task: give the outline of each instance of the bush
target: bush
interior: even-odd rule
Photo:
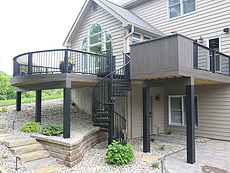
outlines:
[[[165,148],[165,145],[161,145],[159,149],[162,150],[166,149]]]
[[[63,127],[57,124],[55,125],[47,124],[49,125],[44,126],[41,131],[42,131],[42,134],[50,136],[60,136],[63,132]]]
[[[122,166],[120,165],[126,164],[130,162],[135,159],[135,157],[133,151],[132,151],[134,147],[133,146],[128,144],[124,145],[118,144],[120,142],[116,141],[113,141],[113,143],[109,145],[107,149],[106,150],[106,158],[105,158],[108,162],[117,166]]]
[[[154,168],[159,168],[160,162],[156,161],[154,162],[153,162],[151,166]]]
[[[20,130],[24,132],[36,132],[40,130],[42,126],[40,122],[31,122],[29,121],[21,127]]]
[[[6,107],[3,107],[2,110],[2,112],[7,112],[8,111]]]

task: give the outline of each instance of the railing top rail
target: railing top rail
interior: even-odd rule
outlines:
[[[70,49],[50,49],[52,50],[47,50],[37,51],[29,52],[18,55],[13,58],[13,59],[17,59],[19,57],[29,54],[40,53],[47,52],[62,51],[67,51],[65,50],[76,52],[87,54],[97,56],[107,57],[105,56],[107,55],[94,53],[82,51]]]
[[[193,43],[199,46],[200,47],[201,47],[210,51],[214,51],[219,53],[218,54],[229,58],[230,60],[230,56],[225,54],[213,49],[207,47],[194,41]]]
[[[124,117],[115,111],[114,112],[115,114],[119,116],[119,117],[125,121],[127,121]]]
[[[99,80],[95,86],[95,87],[102,81],[107,78],[111,75],[120,70],[124,68],[130,63],[131,59],[129,55],[125,53],[124,53],[127,57],[128,55],[129,61],[125,63],[127,64],[125,64],[121,67],[111,72],[101,79]]]

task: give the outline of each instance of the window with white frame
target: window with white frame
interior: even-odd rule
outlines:
[[[141,33],[136,33],[136,32],[132,34],[132,43],[136,43],[144,41],[151,39],[152,39],[152,37],[140,34]]]
[[[196,4],[195,0],[168,0],[168,15],[170,19],[176,17],[192,12],[196,10]]]
[[[169,96],[169,105],[168,103],[169,109],[169,125],[186,126],[186,97],[182,95],[172,95],[174,96]],[[197,100],[197,96],[196,95],[194,99],[195,101],[195,125],[198,126],[198,113],[197,104],[198,104]]]
[[[80,46],[82,52],[83,51],[87,51],[95,53],[101,52],[103,50],[108,50],[112,45],[112,40],[111,33],[108,31],[104,31],[103,33],[101,26],[97,23],[95,24],[93,24],[89,30],[88,35],[88,37],[83,38],[83,39]],[[100,58],[95,56],[91,55],[82,54],[81,57],[80,65],[81,69],[82,70],[86,73],[92,73],[92,72],[96,73],[100,64]]]

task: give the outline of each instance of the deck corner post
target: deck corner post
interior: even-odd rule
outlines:
[[[21,111],[21,92],[16,92],[16,111]]]
[[[187,163],[189,163],[194,164],[195,162],[195,110],[194,93],[194,85],[186,85],[186,126],[187,144]]]
[[[63,120],[63,137],[66,138],[70,138],[70,100],[71,88],[64,88],[64,105]]]
[[[36,90],[36,101],[35,116],[35,122],[41,122],[41,105],[42,95],[42,91],[40,90]]]
[[[149,114],[150,106],[149,108],[150,102],[150,98],[149,87],[145,88],[143,88],[143,152],[146,152],[144,153],[150,152],[150,121]]]

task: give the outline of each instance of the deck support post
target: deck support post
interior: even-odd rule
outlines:
[[[41,122],[41,107],[42,95],[42,91],[40,90],[36,90],[36,101],[35,116],[35,122]]]
[[[108,140],[108,144],[111,144],[114,139],[114,104],[109,104],[109,110],[110,116],[109,131]]]
[[[186,125],[187,143],[187,163],[191,163],[191,164],[195,163],[195,112],[194,95],[194,85],[186,85]]]
[[[150,100],[149,87],[145,88],[143,88],[143,152],[150,152],[150,119],[149,115],[150,109],[149,104],[150,106]]]
[[[71,88],[64,88],[64,105],[63,126],[64,126],[63,129],[64,130],[63,135],[64,138],[70,138],[70,100]]]
[[[21,92],[16,92],[16,111],[21,111]]]

